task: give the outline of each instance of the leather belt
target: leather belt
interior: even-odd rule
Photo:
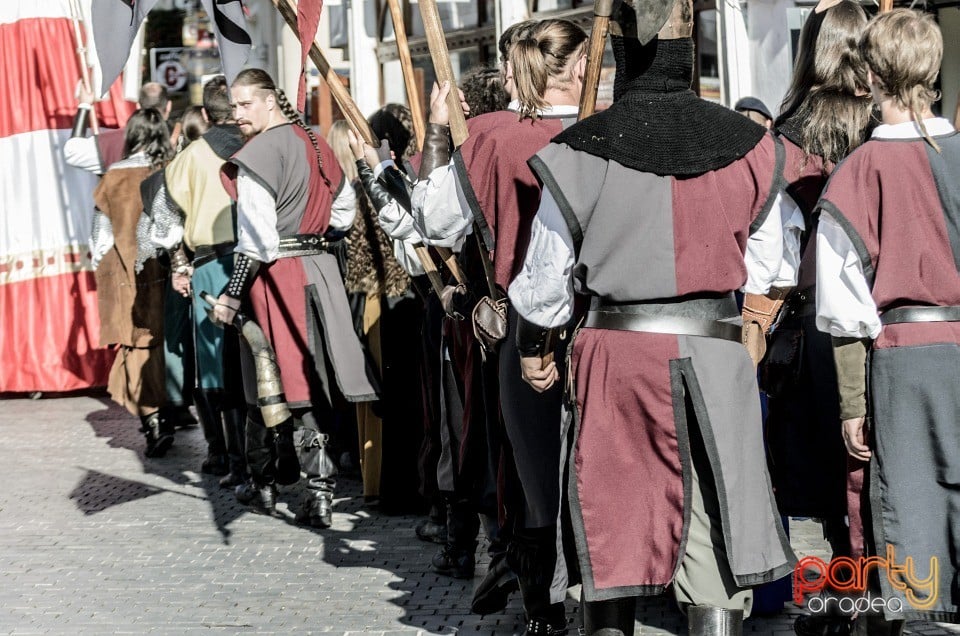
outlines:
[[[660,303],[648,303],[625,305],[603,305],[595,298],[583,326],[593,328],[680,335],[709,337],[741,342],[742,325],[721,320],[740,318],[735,299],[731,295],[720,298],[701,298]]]
[[[340,241],[331,241],[322,235],[318,234],[299,234],[279,239],[279,243],[278,258],[287,258],[322,254],[328,252],[331,247]]]
[[[196,268],[213,261],[219,258],[233,253],[236,247],[236,243],[220,243],[222,244],[198,246],[194,251],[194,255],[192,265]]]
[[[889,310],[883,313],[880,318],[882,324],[916,323],[929,322],[960,322],[960,306],[922,306],[918,307],[901,307]]]

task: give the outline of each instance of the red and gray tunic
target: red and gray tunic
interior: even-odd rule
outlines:
[[[877,126],[871,139],[837,166],[819,204],[821,216],[817,237],[817,326],[836,337],[873,339],[867,365],[869,374],[867,415],[872,419],[873,455],[869,469],[869,498],[872,510],[872,533],[878,555],[886,559],[891,549],[899,565],[912,558],[914,577],[905,581],[908,596],[882,572],[879,578],[884,598],[900,598],[905,612],[887,617],[960,622],[960,610],[954,588],[960,571],[956,556],[960,531],[960,398],[956,385],[960,369],[960,145],[960,137],[947,120],[933,118],[924,123],[941,149],[940,153],[924,140],[914,122]],[[930,575],[934,559],[939,570],[933,587],[916,583]]]
[[[249,299],[255,317],[276,351],[287,401],[293,407],[308,406],[335,394],[327,369],[333,368],[338,390],[348,401],[376,400],[377,392],[352,324],[347,298],[336,258],[330,253],[303,254],[301,237],[316,241],[331,228],[331,210],[343,197],[353,210],[352,188],[344,188],[345,178],[332,150],[322,139],[318,139],[323,161],[323,174],[317,168],[316,154],[306,133],[297,126],[285,124],[262,131],[243,146],[224,167],[225,186],[238,203],[238,258],[245,257],[262,263],[249,289]],[[256,403],[256,391],[249,381],[254,374],[244,373],[248,403]]]
[[[571,463],[571,506],[587,601],[660,593],[671,582],[684,555],[690,498],[691,434],[699,433],[716,483],[727,559],[739,587],[772,581],[788,573],[794,560],[773,502],[765,462],[756,379],[753,365],[739,341],[711,337],[582,327],[575,336],[571,360],[576,402],[576,440]],[[624,306],[659,317],[738,322],[739,315],[732,293],[739,289],[763,294],[777,277],[783,246],[779,202],[784,149],[768,134],[746,154],[717,169],[683,178],[646,172],[554,142],[530,161],[545,187],[527,259],[509,294],[515,308],[531,323],[551,328],[569,319],[573,292],[590,297],[593,308]]]

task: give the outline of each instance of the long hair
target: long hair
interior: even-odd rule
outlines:
[[[781,113],[776,122],[777,126],[794,117],[802,124],[801,145],[806,155],[818,155],[835,164],[864,141],[872,113],[872,101],[869,94],[866,72],[858,48],[858,41],[867,23],[866,14],[858,3],[850,0],[843,1],[819,14],[813,13],[803,26],[792,82],[781,107]]]
[[[327,140],[343,171],[347,182],[351,183],[358,178],[358,171],[353,153],[350,147],[348,133],[350,126],[345,120],[337,120],[332,125],[327,135]]]
[[[124,146],[122,157],[125,159],[138,152],[144,152],[153,167],[160,168],[173,157],[173,150],[170,141],[170,133],[163,117],[159,111],[153,108],[135,110],[126,124]]]
[[[509,50],[508,56],[513,70],[513,78],[516,88],[521,118],[537,119],[539,111],[549,106],[543,96],[549,88],[566,89],[573,85],[572,66],[584,51],[587,38],[586,33],[571,21],[559,19],[547,19],[537,23],[517,40]]]
[[[932,16],[908,9],[898,9],[876,17],[867,27],[860,42],[860,51],[866,64],[874,75],[884,93],[892,97],[899,108],[909,111],[926,141],[940,153],[940,147],[929,135],[923,122],[922,113],[941,97],[934,87],[943,56],[943,43],[942,34]]]
[[[290,103],[283,91],[276,86],[270,75],[261,69],[252,68],[241,71],[233,82],[232,86],[251,86],[259,90],[272,93],[275,97],[282,114],[292,123],[305,131],[315,151],[318,169],[326,184],[330,186],[330,182],[324,170],[322,156],[318,139],[313,130],[305,123],[296,110]]]

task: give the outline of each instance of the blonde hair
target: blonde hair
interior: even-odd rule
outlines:
[[[921,116],[922,112],[941,97],[934,87],[943,56],[943,41],[941,32],[932,16],[908,9],[896,9],[873,19],[867,27],[860,41],[860,51],[866,65],[871,70],[883,92],[893,98],[899,108],[909,111],[926,141],[940,153],[940,146],[929,136]]]
[[[570,21],[558,19],[547,19],[534,24],[514,42],[507,53],[513,70],[513,78],[517,93],[521,119],[527,117],[535,120],[539,115],[539,111],[549,106],[543,96],[549,88],[563,89],[574,84],[570,68],[581,56],[585,49],[587,37],[582,29]]]
[[[347,182],[351,183],[358,178],[358,171],[355,159],[349,143],[348,132],[350,128],[348,123],[344,120],[339,120],[333,123],[327,135],[327,140],[343,170]]]

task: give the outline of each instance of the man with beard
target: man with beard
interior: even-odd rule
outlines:
[[[764,295],[778,275],[784,247],[781,209],[783,147],[762,127],[732,111],[700,99],[690,90],[693,67],[692,6],[688,0],[667,3],[658,22],[622,3],[612,41],[617,64],[614,104],[607,110],[566,129],[529,161],[544,187],[524,265],[508,293],[522,320],[516,332],[524,376],[533,387],[544,392],[559,379],[556,366],[543,358],[549,330],[566,324],[572,314],[574,293],[587,297],[590,311],[574,337],[570,367],[575,405],[575,442],[570,463],[570,504],[583,580],[584,622],[586,634],[633,634],[636,596],[659,594],[671,584],[693,635],[738,635],[753,600],[750,587],[789,574],[794,560],[774,505],[765,463],[755,369],[742,344],[735,290]]]
[[[324,140],[315,137],[265,71],[249,68],[238,75],[231,88],[235,120],[248,141],[223,168],[224,181],[238,205],[238,239],[235,267],[225,292],[220,295],[213,313],[222,323],[232,322],[243,301],[248,303],[276,353],[286,399],[294,416],[274,431],[268,428],[258,407],[251,356],[244,355],[243,375],[248,406],[247,460],[252,479],[251,488],[238,491],[238,499],[257,503],[264,512],[274,512],[277,484],[297,482],[300,474],[293,448],[293,426],[300,428],[299,459],[309,481],[297,520],[318,527],[330,527],[331,521],[335,467],[326,450],[333,398],[338,394],[353,402],[374,400],[379,396],[356,335],[334,250],[352,223],[356,208],[355,192],[346,183],[334,153]]]

